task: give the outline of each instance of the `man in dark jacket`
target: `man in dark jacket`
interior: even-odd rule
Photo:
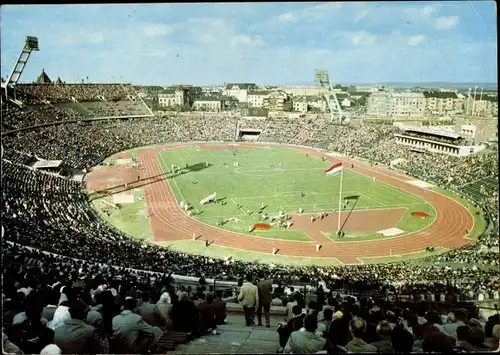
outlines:
[[[54,335],[54,331],[44,325],[41,320],[42,318],[42,305],[33,298],[35,297],[27,297],[26,307],[25,309],[26,319],[20,323],[12,326],[12,330],[9,339],[21,349],[26,354],[39,354],[43,348],[53,342]],[[36,293],[32,291],[33,294]]]
[[[303,325],[304,317],[305,319],[306,314],[302,313],[302,309],[298,304],[292,307],[292,312],[294,316],[291,320],[289,320],[287,324],[283,326],[281,323],[277,330],[279,335],[280,351],[281,352],[286,344],[291,333],[295,331],[300,330]]]
[[[217,289],[216,293],[216,297],[211,306],[214,314],[215,315],[216,325],[220,325],[224,324],[227,316],[227,307],[226,303],[222,298],[222,291]]]
[[[262,327],[262,311],[263,309],[266,322],[266,327],[270,327],[270,315],[269,315],[272,298],[272,280],[265,278],[264,273],[260,273],[259,278],[260,280],[257,285],[259,294],[259,305],[257,309],[257,313],[258,325]]]
[[[174,330],[179,332],[192,333],[196,333],[200,328],[200,312],[195,305],[193,301],[189,300],[187,293],[181,293],[180,299],[177,303],[173,305],[172,312],[172,321]]]

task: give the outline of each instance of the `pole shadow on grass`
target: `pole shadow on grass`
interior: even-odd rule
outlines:
[[[99,190],[95,192],[98,195],[102,193],[108,195],[112,195],[123,192],[129,191],[133,189],[143,187],[162,180],[166,178],[168,179],[189,173],[190,172],[198,172],[213,166],[213,164],[208,163],[196,163],[196,164],[188,166],[184,168],[179,172],[175,174],[167,173],[165,172],[151,177],[143,178],[138,182],[131,182],[126,184],[122,184],[110,187],[103,190]],[[92,201],[98,198],[98,196],[94,196],[89,199]]]
[[[351,209],[349,211],[347,216],[341,226],[340,231],[342,231],[348,220],[358,201],[360,196],[358,195],[352,195],[344,198],[344,201],[348,200],[346,201],[354,200],[354,204],[353,202]],[[341,213],[340,211],[339,213]]]

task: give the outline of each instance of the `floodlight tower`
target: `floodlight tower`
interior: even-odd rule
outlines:
[[[342,123],[342,118],[343,114],[337,97],[331,85],[329,78],[328,71],[324,69],[315,69],[315,82],[317,82],[323,87],[327,89],[327,90],[324,94],[325,99],[327,103],[332,123],[335,119],[335,113],[338,113],[339,123]]]
[[[27,36],[25,42],[24,46],[18,59],[16,63],[9,76],[4,84],[5,94],[8,95],[8,89],[9,85],[14,86],[17,84],[27,63],[32,51],[39,51],[38,38],[31,36]]]

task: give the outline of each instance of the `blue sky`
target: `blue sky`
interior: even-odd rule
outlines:
[[[43,68],[49,76],[73,83],[87,77],[94,82],[111,82],[122,81],[140,84],[191,84],[208,85],[229,82],[253,82],[265,84],[285,84],[311,82],[315,68],[327,68],[333,83],[412,82],[444,81],[451,82],[497,82],[497,52],[496,7],[494,1],[420,2],[281,3],[94,5],[49,5],[1,6],[1,74],[5,79],[15,62],[27,35],[38,36],[41,50],[32,55],[20,81],[33,81]]]

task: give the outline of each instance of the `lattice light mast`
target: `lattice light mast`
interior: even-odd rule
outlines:
[[[327,103],[331,118],[331,122],[335,121],[335,115],[337,112],[338,116],[339,123],[343,123],[342,122],[343,113],[337,97],[331,85],[329,78],[328,71],[324,69],[315,69],[315,82],[317,82],[323,87],[327,89],[324,95],[325,99]]]
[[[15,86],[18,82],[27,63],[32,51],[39,51],[38,37],[28,36],[27,35],[24,46],[18,59],[15,65],[7,79],[4,85],[5,93],[7,97],[8,94],[8,86]]]

